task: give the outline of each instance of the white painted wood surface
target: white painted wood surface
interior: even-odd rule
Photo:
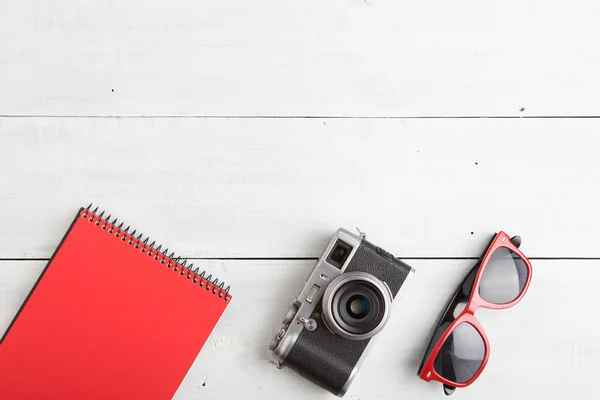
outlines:
[[[485,371],[475,384],[456,395],[463,399],[561,399],[572,393],[578,398],[592,398],[596,388],[595,376],[600,369],[600,347],[596,321],[592,317],[597,311],[597,282],[584,278],[596,276],[600,261],[571,261],[534,261],[535,272],[530,290],[522,302],[513,309],[502,311],[481,311],[478,315],[491,341],[491,356]],[[175,400],[202,399],[275,399],[336,398],[287,369],[280,371],[270,364],[267,346],[279,327],[282,318],[313,265],[313,261],[205,261],[200,264],[234,285],[235,298],[175,396]],[[440,385],[421,381],[415,374],[430,333],[445,304],[473,263],[469,260],[411,260],[417,272],[388,326],[382,333],[347,395],[347,399],[395,399],[400,398],[438,399],[444,396]],[[4,331],[42,269],[45,262],[0,261],[0,334]]]
[[[378,244],[401,257],[477,257],[493,232],[500,229],[523,236],[530,257],[600,257],[600,232],[597,228],[600,199],[600,160],[597,156],[600,119],[535,120],[461,119],[457,120],[185,119],[110,119],[0,118],[3,144],[0,148],[0,181],[1,195],[0,220],[9,234],[0,241],[0,258],[49,258],[79,207],[92,201],[143,232],[190,257],[318,257],[335,228],[360,226]]]
[[[272,0],[80,1],[5,0],[0,10],[0,332],[4,332],[79,208],[92,201],[185,256],[193,258],[232,284],[235,299],[174,399],[333,399],[329,394],[288,370],[278,371],[268,363],[268,345],[290,303],[332,232],[341,226],[366,230],[371,240],[411,263],[418,270],[397,311],[347,394],[348,399],[435,399],[443,396],[440,384],[420,382],[415,372],[438,315],[473,262],[492,233],[500,229],[523,236],[523,252],[533,258],[534,276],[529,293],[515,309],[478,314],[492,342],[492,355],[484,373],[474,385],[454,395],[466,399],[594,398],[600,363],[600,336],[595,318],[600,304],[596,289],[600,276],[599,215],[600,149],[599,79],[600,4],[591,1],[475,2],[348,0],[285,2]]]
[[[333,116],[598,115],[600,56],[598,52],[600,5],[593,1],[528,1],[508,0],[498,3],[467,0],[459,2],[435,1],[404,2],[395,0],[306,0],[301,2],[228,0],[114,1],[82,1],[4,0],[0,17],[0,112],[4,114],[47,115],[307,115]]]

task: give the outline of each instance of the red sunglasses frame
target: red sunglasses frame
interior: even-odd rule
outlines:
[[[475,279],[469,300],[465,308],[446,330],[436,343],[422,367],[420,378],[428,382],[435,380],[452,387],[461,388],[466,387],[473,383],[480,375],[483,371],[488,361],[490,352],[490,344],[483,328],[474,315],[475,311],[480,307],[497,310],[510,308],[517,304],[523,297],[527,291],[532,277],[532,267],[530,262],[527,258],[511,241],[509,236],[501,230],[496,236],[487,250],[481,261],[481,265]],[[479,369],[469,381],[463,383],[453,382],[442,377],[434,370],[434,362],[443,344],[450,334],[457,326],[463,322],[467,322],[475,328],[481,336],[485,345],[485,354],[484,359]],[[517,298],[511,302],[503,304],[492,303],[485,300],[479,295],[479,286],[483,273],[490,258],[493,252],[501,247],[505,247],[515,253],[523,260],[527,267],[528,271],[528,276],[522,291]]]

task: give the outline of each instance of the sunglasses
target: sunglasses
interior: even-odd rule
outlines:
[[[436,380],[443,383],[446,395],[452,394],[457,387],[465,387],[474,382],[484,369],[489,357],[490,346],[486,334],[474,314],[479,307],[498,310],[514,306],[522,299],[531,281],[532,267],[530,262],[519,249],[521,239],[517,236],[510,238],[505,232],[498,232],[478,262],[469,273],[451,301],[437,326],[431,339],[418,371],[420,378],[426,381]]]

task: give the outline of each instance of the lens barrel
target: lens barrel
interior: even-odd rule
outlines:
[[[389,319],[392,295],[387,285],[375,277],[365,272],[351,272],[337,276],[327,287],[323,296],[323,318],[328,328],[333,332],[351,340],[364,340],[372,337],[381,331]]]

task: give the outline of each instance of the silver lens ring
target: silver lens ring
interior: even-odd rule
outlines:
[[[364,272],[350,272],[337,276],[327,287],[323,296],[323,319],[328,328],[334,333],[351,340],[361,340],[371,338],[380,332],[389,320],[392,295],[387,285],[372,275]],[[353,308],[358,298],[364,303],[364,307],[359,305],[358,309]]]

